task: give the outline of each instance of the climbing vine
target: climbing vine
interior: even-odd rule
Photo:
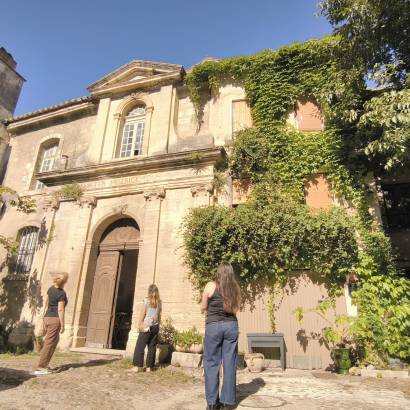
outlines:
[[[284,286],[289,280],[291,271],[315,272],[315,280],[327,284],[331,296],[336,294],[347,273],[355,271],[360,275],[361,285],[355,296],[359,314],[354,326],[357,343],[363,347],[368,358],[374,356],[385,360],[387,354],[404,358],[410,357],[408,340],[405,335],[410,333],[410,305],[405,296],[409,288],[409,281],[399,275],[394,266],[390,241],[375,225],[369,212],[368,195],[364,179],[372,167],[372,162],[367,160],[368,151],[377,146],[374,140],[362,142],[363,131],[373,120],[372,113],[362,117],[369,98],[360,71],[341,69],[338,62],[339,39],[337,35],[284,47],[276,51],[267,50],[253,56],[232,58],[219,61],[207,61],[194,67],[185,79],[200,122],[205,101],[218,95],[219,88],[227,83],[242,84],[251,107],[254,127],[236,133],[229,159],[229,170],[232,176],[252,182],[253,192],[248,202],[235,208],[217,206],[193,209],[184,222],[185,260],[190,269],[190,279],[199,290],[213,277],[217,264],[222,260],[228,260],[238,268],[242,283],[250,298],[264,287]],[[334,193],[355,212],[348,212],[342,207],[316,212],[309,210],[304,202],[303,186],[306,175],[319,172],[326,172]],[[299,131],[286,122],[289,114],[294,109],[296,102],[305,99],[314,100],[319,106],[325,122],[325,131],[310,133]]]

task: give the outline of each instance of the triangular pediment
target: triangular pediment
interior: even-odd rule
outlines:
[[[159,83],[174,78],[176,79],[182,75],[183,71],[182,65],[170,64],[146,61],[138,60],[133,60],[114,71],[108,74],[87,87],[88,91],[93,95],[120,92],[129,89],[143,88],[145,86],[149,86],[153,83]]]

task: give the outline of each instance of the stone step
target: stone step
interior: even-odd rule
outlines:
[[[81,347],[77,347],[75,348],[70,348],[70,351],[73,352],[88,354],[99,355],[110,356],[125,357],[126,355],[126,350],[110,349],[103,348]]]

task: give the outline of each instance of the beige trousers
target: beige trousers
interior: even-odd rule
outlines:
[[[48,365],[53,355],[59,340],[59,336],[61,328],[60,321],[58,317],[44,317],[44,324],[46,333],[45,334],[43,346],[41,350],[39,363],[38,368],[47,368]]]

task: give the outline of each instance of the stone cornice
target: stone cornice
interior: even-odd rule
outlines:
[[[93,113],[96,107],[95,102],[88,100],[83,101],[68,102],[65,106],[63,102],[63,104],[46,108],[42,110],[8,120],[5,121],[7,129],[10,133],[14,133],[20,129],[39,124],[39,123],[48,121],[74,114],[83,111]]]
[[[152,156],[143,158],[139,157],[123,160],[119,160],[60,171],[54,171],[36,174],[36,178],[48,186],[62,185],[75,182],[78,183],[92,181],[121,176],[128,176],[169,169],[174,169],[184,167],[191,167],[199,165],[214,164],[222,160],[224,155],[224,149],[220,146],[192,151],[187,151],[176,153],[171,153]]]
[[[149,61],[139,60],[134,60],[125,64],[117,69],[94,82],[87,87],[87,90],[91,92],[105,84],[108,85],[108,83],[121,79],[130,74],[134,72],[146,72],[151,75],[158,73],[169,73],[183,70],[183,65],[165,63]]]
[[[179,70],[172,73],[168,73],[156,75],[141,79],[125,82],[120,82],[117,84],[109,84],[96,89],[89,89],[92,96],[98,97],[102,96],[109,95],[121,92],[130,91],[137,89],[149,87],[155,85],[169,81],[179,81],[182,77],[182,70]]]

